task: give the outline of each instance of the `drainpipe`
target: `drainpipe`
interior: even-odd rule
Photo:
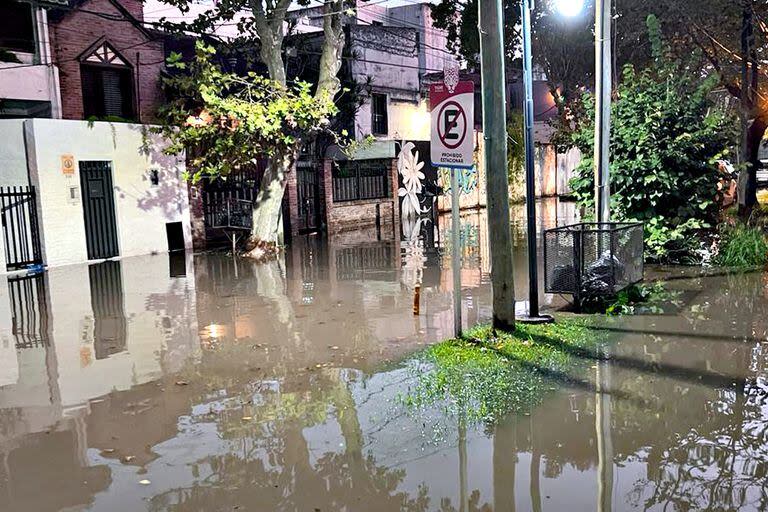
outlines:
[[[50,32],[47,16],[47,11],[42,8],[36,8],[35,15],[35,35],[37,43],[36,47],[35,62],[46,66],[48,77],[48,94],[51,106],[51,117],[59,120],[62,116],[61,97],[58,68],[54,65],[51,45]]]
[[[140,124],[142,120],[141,107],[140,68],[141,64],[140,61],[140,52],[136,51],[136,74],[135,78],[136,88],[136,119]]]

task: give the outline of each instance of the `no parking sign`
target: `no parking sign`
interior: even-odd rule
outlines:
[[[431,85],[429,99],[431,115],[431,157],[432,165],[438,167],[468,168],[474,166],[474,83],[470,81],[461,81],[452,86],[444,83]]]

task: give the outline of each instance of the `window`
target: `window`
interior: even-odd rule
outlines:
[[[377,94],[375,93],[371,95],[372,121],[372,133],[378,135],[387,135],[388,133],[387,98],[386,94]]]
[[[332,174],[333,190],[333,202],[379,199],[390,197],[390,190],[388,176],[391,168],[389,160],[373,160],[351,161],[339,161],[334,167]]]
[[[6,1],[0,2],[0,18],[2,20],[2,28],[0,31],[0,48],[17,52],[32,53],[36,53],[35,40],[35,28],[33,18],[33,11],[31,5],[25,2]]]
[[[105,43],[97,48],[82,61],[81,68],[81,76],[83,96],[84,115],[86,119],[93,118],[116,117],[131,120],[135,117],[133,97],[133,75],[132,70],[123,58],[112,49],[108,44]]]

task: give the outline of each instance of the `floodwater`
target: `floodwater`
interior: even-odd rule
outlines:
[[[425,244],[383,242],[339,247],[310,239],[294,245],[279,261],[261,266],[221,254],[141,257],[101,264],[54,268],[41,277],[0,281],[0,511],[106,510],[110,511],[321,511],[706,510],[766,510],[768,451],[765,444],[768,421],[768,277],[760,273],[698,275],[689,269],[650,269],[677,290],[676,308],[664,314],[597,319],[609,332],[604,354],[580,354],[586,368],[557,383],[539,402],[492,425],[463,425],[432,410],[413,412],[402,403],[418,376],[409,370],[408,356],[452,334],[450,258]],[[486,237],[481,214],[467,214],[462,239],[463,314],[468,325],[486,320],[490,312]],[[516,237],[519,296],[525,296],[524,237]],[[415,287],[420,286],[420,312],[413,315]],[[563,221],[556,215],[544,215],[545,225]],[[556,308],[563,299],[548,297],[542,302]]]

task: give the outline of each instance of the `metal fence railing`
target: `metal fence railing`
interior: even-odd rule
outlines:
[[[0,187],[0,213],[7,270],[16,270],[42,264],[42,253],[40,243],[35,188],[30,186],[16,186],[12,187]]]
[[[642,280],[644,269],[643,263],[644,243],[642,223],[582,223],[546,230],[544,235],[545,285],[545,292],[572,295],[578,305],[591,300],[611,297],[623,289]]]

